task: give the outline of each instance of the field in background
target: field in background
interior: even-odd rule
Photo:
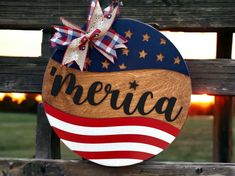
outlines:
[[[213,123],[212,119],[207,117],[208,118],[192,118],[188,119],[180,135],[167,150],[158,155],[153,159],[163,161],[197,161],[201,162],[208,161],[212,161],[212,127]],[[34,157],[35,141],[36,114],[7,113],[6,113],[0,113],[0,157],[13,157],[30,158]],[[62,144],[62,158],[67,159],[77,159],[78,157],[76,156],[64,146]],[[235,124],[234,126],[234,132],[235,130]]]

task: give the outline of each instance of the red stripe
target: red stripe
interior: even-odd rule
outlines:
[[[144,117],[126,117],[106,118],[89,118],[74,116],[63,112],[57,109],[46,103],[44,103],[45,109],[48,114],[60,120],[71,124],[83,126],[93,127],[97,127],[118,126],[145,126],[155,128],[166,132],[174,136],[178,135],[180,131],[179,129],[170,124],[156,119]]]
[[[110,32],[117,35],[126,43],[127,41],[128,40],[124,37],[115,32],[113,29],[109,29],[109,33]]]
[[[96,159],[129,159],[136,159],[145,160],[150,158],[154,156],[154,155],[147,153],[142,152],[128,151],[117,151],[111,152],[113,151],[107,152],[87,152],[73,151],[77,154],[87,159],[91,159],[89,160]]]
[[[126,142],[134,142],[147,144],[155,146],[160,148],[165,149],[167,148],[169,144],[168,143],[164,141],[153,137],[142,135],[132,135],[128,134],[124,135],[112,135],[96,136],[80,135],[67,132],[61,130],[54,127],[53,128],[54,130],[58,136],[62,139],[74,142],[83,143],[107,143]]]

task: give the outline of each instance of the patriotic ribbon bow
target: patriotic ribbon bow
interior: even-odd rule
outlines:
[[[110,29],[114,21],[116,16],[119,11],[119,3],[113,3],[103,10],[102,10],[98,0],[92,0],[90,5],[90,9],[87,21],[86,31],[82,30],[79,26],[73,24],[66,20],[62,18],[61,19],[64,26],[54,26],[55,30],[57,31],[51,39],[51,43],[53,47],[68,46],[65,52],[62,64],[65,65],[75,61],[79,67],[81,71],[83,71],[88,52],[89,46],[93,46],[109,60],[114,63],[114,58],[118,58],[117,57],[115,49],[122,48],[126,48],[125,43],[128,41],[123,37],[121,36],[113,30]]]

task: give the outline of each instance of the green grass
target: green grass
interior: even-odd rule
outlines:
[[[25,157],[32,158],[34,154],[35,134],[36,120],[36,116],[31,114],[25,114],[5,113],[0,113],[0,157]]]
[[[186,121],[186,122],[178,138],[176,138],[174,142],[170,145],[168,149],[162,152],[154,158],[155,160],[162,161],[191,161],[204,162],[212,161],[212,152],[213,148],[212,137],[212,129],[213,123],[212,119],[206,118],[191,118]]]
[[[169,148],[158,155],[153,160],[164,161],[212,161],[212,127],[213,123],[212,119],[206,118],[189,118],[186,122],[178,138],[171,144]],[[31,158],[34,156],[35,144],[36,114],[5,113],[4,113],[0,113],[0,157],[12,157]],[[62,158],[69,159],[77,159],[78,157],[69,150],[62,144]]]

